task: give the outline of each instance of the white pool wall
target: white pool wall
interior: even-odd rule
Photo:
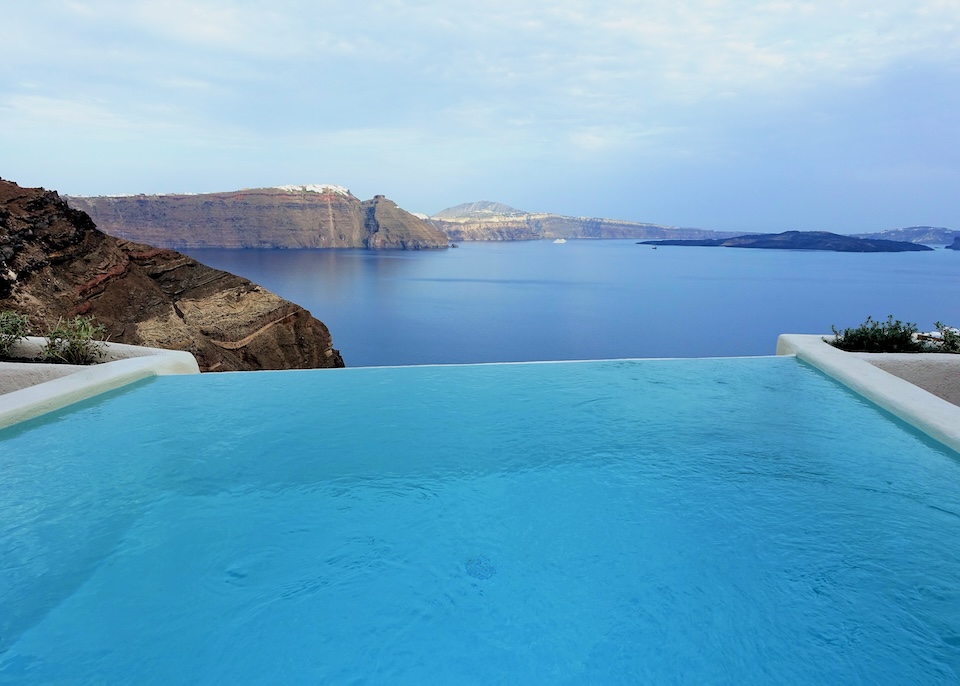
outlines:
[[[819,335],[783,334],[778,338],[777,355],[792,355],[820,370],[955,451],[960,452],[960,406],[945,399],[960,394],[960,356],[931,354],[903,355],[871,355],[845,352],[833,347]],[[199,366],[191,353],[110,343],[104,343],[104,362],[90,366],[0,363],[0,429],[150,376],[199,373]],[[13,354],[23,357],[38,357],[47,340],[42,338],[30,338],[17,344]],[[3,394],[3,385],[17,389]],[[928,387],[940,397],[919,386]]]
[[[960,406],[960,355],[948,353],[925,353],[921,354],[901,353],[851,353],[856,356],[883,370],[918,386],[955,405]]]
[[[57,365],[38,363],[0,363],[0,384],[17,389],[0,395],[0,429],[151,376],[200,373],[195,357],[187,352],[110,343],[103,343],[103,362],[91,366]],[[46,342],[44,338],[31,337],[16,344],[12,354],[25,358],[37,358]]]
[[[918,367],[911,371],[915,365],[936,364],[941,373],[955,374],[954,380],[945,382],[953,388],[960,382],[960,356],[954,355],[954,360],[925,361],[926,353],[883,359],[886,355],[869,355],[845,352],[832,346],[819,335],[782,334],[778,337],[777,355],[792,355],[818,369],[931,437],[960,453],[960,407],[906,380],[912,376],[919,382]],[[881,366],[891,367],[891,372],[885,371]]]

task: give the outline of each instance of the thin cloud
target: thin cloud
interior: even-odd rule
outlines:
[[[220,173],[215,153],[204,159],[204,174],[233,179],[253,168],[280,180],[323,159],[325,181],[337,182],[337,168],[352,176],[342,182],[388,193],[392,184],[414,185],[405,169],[416,168],[431,188],[455,188],[455,178],[434,179],[431,169],[450,169],[456,154],[471,161],[455,167],[464,184],[512,182],[562,196],[568,188],[615,187],[610,178],[644,179],[641,188],[653,188],[648,169],[669,170],[686,183],[706,168],[729,179],[778,179],[772,168],[792,162],[806,170],[805,150],[815,150],[855,177],[865,154],[894,167],[902,160],[929,170],[915,158],[935,154],[933,140],[955,137],[948,109],[931,113],[920,128],[909,112],[894,111],[899,92],[916,82],[909,100],[923,102],[960,85],[960,6],[953,0],[815,0],[655,0],[651,2],[575,0],[490,0],[484,3],[454,3],[438,0],[379,0],[364,7],[297,0],[258,3],[236,0],[36,0],[7,7],[0,55],[9,76],[0,86],[0,149],[43,149],[51,139],[96,140],[90,165],[122,160],[122,182],[129,183],[128,157],[151,159],[164,141],[162,159],[143,166],[141,191],[155,178],[167,189],[190,156],[223,150]],[[37,163],[9,154],[4,176]],[[863,174],[877,184],[873,196],[908,196],[883,185],[883,178]],[[420,207],[440,207],[470,198],[425,199]],[[656,193],[673,207],[688,207],[663,187]],[[892,111],[880,126],[872,117],[878,106]],[[910,151],[895,141],[916,139]],[[714,193],[704,179],[703,198]],[[109,179],[108,170],[90,178]]]

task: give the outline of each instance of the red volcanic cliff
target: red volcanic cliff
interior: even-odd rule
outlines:
[[[194,353],[203,371],[343,367],[343,362],[326,326],[300,307],[243,278],[204,265],[180,253],[114,238],[99,231],[86,213],[68,207],[55,192],[21,187],[0,179],[0,310],[13,310],[29,315],[38,329],[47,330],[60,318],[93,314],[115,342],[183,350]]]
[[[362,202],[346,189],[338,186],[286,186],[197,195],[161,195],[66,197],[70,206],[88,213],[103,232],[117,237],[175,249],[216,247],[229,248],[331,248],[418,249],[447,248],[447,237],[427,222],[405,211],[383,196]]]

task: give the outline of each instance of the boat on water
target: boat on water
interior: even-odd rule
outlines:
[[[563,244],[567,242],[566,239],[562,238],[559,238],[555,240],[552,242],[555,244]]]

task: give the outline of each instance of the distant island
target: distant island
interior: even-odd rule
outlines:
[[[945,246],[947,249],[960,251],[960,236],[958,236],[954,241],[952,244]]]
[[[851,234],[858,238],[902,241],[932,245],[949,246],[955,239],[960,238],[960,230],[954,230],[943,227],[919,226],[903,227],[870,233]]]
[[[479,201],[448,208],[425,219],[453,241],[501,241],[575,239],[630,239],[645,238],[698,239],[732,237],[738,233],[592,217],[574,217],[549,213],[531,213],[492,201]]]
[[[749,237],[759,239],[773,234],[748,234],[742,231],[725,231],[593,217],[573,217],[545,212],[528,212],[496,202],[482,200],[447,208],[429,217],[420,215],[454,241],[497,241],[548,240],[582,238],[633,238],[678,241],[719,241]],[[781,235],[804,234],[808,238],[778,239],[786,242],[776,245],[743,245],[738,247],[767,247],[791,250],[832,250],[858,252],[891,252],[888,242],[901,242],[925,245],[947,245],[960,235],[960,231],[934,226],[911,226],[872,233],[853,234],[852,238],[881,242],[871,249],[870,244],[843,240],[852,236],[805,231],[788,232]],[[837,236],[841,241],[823,241],[825,236]],[[925,248],[900,248],[907,251]],[[832,247],[816,247],[817,243]]]
[[[868,253],[885,252],[932,251],[930,246],[910,242],[879,239],[866,239],[826,232],[812,231],[789,231],[775,234],[752,234],[720,239],[682,240],[655,240],[642,242],[641,244],[659,246],[696,246],[796,250],[807,250]]]

